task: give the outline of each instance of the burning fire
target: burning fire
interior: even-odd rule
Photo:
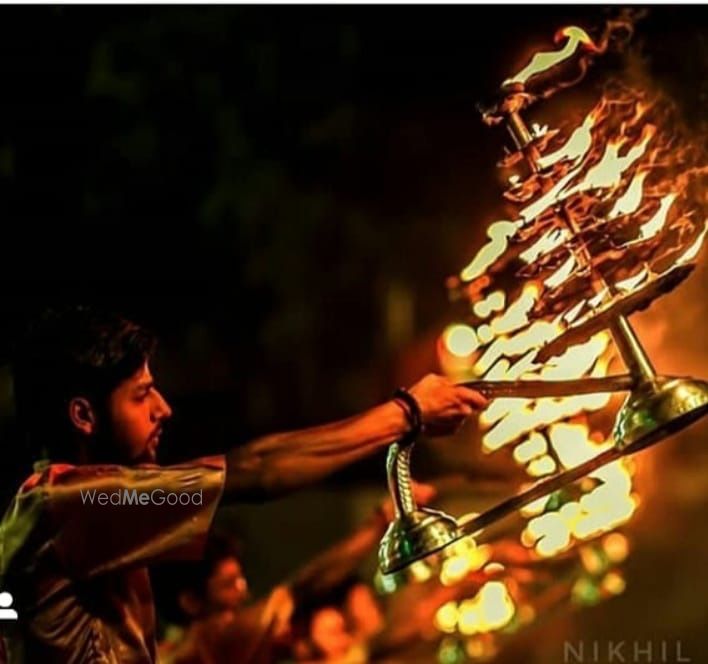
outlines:
[[[605,376],[614,352],[608,332],[600,332],[543,363],[536,360],[537,351],[569,329],[591,319],[611,305],[638,293],[680,266],[694,262],[707,233],[705,178],[708,168],[701,165],[702,156],[691,142],[667,130],[674,125],[672,108],[665,99],[614,83],[577,126],[531,131],[533,169],[510,176],[505,198],[517,206],[517,218],[492,222],[487,231],[488,241],[459,275],[459,292],[470,301],[471,314],[463,332],[459,326],[449,328],[442,337],[442,365],[456,378],[501,380],[534,379],[557,380]],[[526,506],[521,512],[527,520],[519,541],[530,560],[546,560],[571,551],[578,552],[588,573],[596,573],[589,543],[602,538],[606,561],[622,562],[630,546],[625,536],[613,531],[631,518],[640,502],[633,488],[631,465],[622,459],[593,472],[580,490],[564,490]],[[479,419],[484,431],[482,446],[489,454],[507,446],[533,481],[578,465],[613,445],[612,439],[593,429],[590,416],[608,406],[610,394],[592,394],[560,398],[494,399]],[[518,607],[507,580],[488,581],[472,599],[441,606],[435,623],[442,632],[469,635],[496,630],[508,624]],[[560,50],[535,54],[527,66],[504,83],[504,87],[524,84],[581,52],[590,56],[606,49],[608,33],[596,43],[579,27],[560,30],[556,40],[566,39]],[[441,582],[452,585],[495,558],[495,545],[478,547],[469,542],[454,551],[442,567]],[[602,591],[615,595],[625,584],[618,572],[603,570]],[[523,163],[529,152],[508,157],[503,165]],[[571,587],[574,598],[587,592],[584,580]],[[465,361],[451,364],[450,354]]]
[[[557,31],[554,40],[558,44],[564,37],[567,41],[559,51],[536,53],[529,64],[522,70],[502,84],[504,88],[514,84],[525,84],[531,77],[548,70],[569,59],[581,47],[591,52],[597,53],[599,49],[583,29],[575,26],[570,26]]]
[[[557,132],[537,159],[538,171],[523,179],[514,177],[504,197],[519,205],[518,219],[493,222],[488,231],[489,241],[459,275],[473,308],[496,279],[514,267],[537,290],[531,297],[526,289],[514,301],[512,293],[504,292],[518,329],[531,325],[524,334],[533,336],[540,344],[596,314],[618,292],[631,292],[696,259],[705,235],[705,196],[697,193],[708,169],[700,164],[698,151],[689,143],[658,129],[668,121],[671,109],[664,100],[624,87],[614,86],[571,132]],[[533,346],[521,337],[495,334],[493,347],[487,350],[476,371],[481,376],[502,356],[513,357]],[[588,249],[593,257],[590,271],[578,259],[578,242]],[[493,332],[505,323],[496,318],[489,324]],[[540,325],[538,314],[557,314]],[[520,308],[530,317],[518,321]],[[603,281],[613,282],[612,288],[602,289]],[[485,318],[483,310],[474,314],[478,320]],[[573,245],[572,233],[582,235]]]

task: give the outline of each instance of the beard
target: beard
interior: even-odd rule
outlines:
[[[148,442],[141,452],[136,456],[132,459],[132,463],[137,465],[142,464],[157,464],[157,446],[152,444]]]
[[[142,464],[157,464],[157,452],[158,444],[154,437],[155,431],[138,446],[126,439],[126,434],[112,426],[99,427],[90,446],[90,455],[92,463],[116,464],[130,466]]]

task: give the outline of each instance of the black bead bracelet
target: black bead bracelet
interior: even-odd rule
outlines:
[[[421,432],[423,424],[422,419],[422,413],[419,405],[417,401],[409,391],[404,388],[398,388],[394,393],[393,398],[404,410],[410,429],[403,439],[406,442],[411,442],[415,440]]]

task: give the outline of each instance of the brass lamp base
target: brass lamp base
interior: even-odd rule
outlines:
[[[454,518],[440,511],[423,508],[419,508],[412,512],[403,514],[390,523],[379,547],[379,562],[382,573],[389,574],[402,570],[414,562],[437,552],[463,536]]]
[[[617,416],[614,432],[615,447],[626,453],[632,453],[642,449],[686,427],[708,412],[708,385],[705,381],[689,378],[658,376],[653,380],[640,383],[628,396]]]
[[[650,379],[638,380],[617,416],[614,432],[615,445],[581,464],[546,479],[523,492],[505,500],[465,523],[460,523],[445,513],[413,506],[408,511],[400,510],[397,518],[390,525],[380,544],[379,559],[381,571],[386,574],[399,571],[416,561],[436,553],[468,534],[473,534],[528,504],[581,478],[603,466],[659,442],[708,414],[708,382],[688,377],[654,376]],[[410,454],[399,455],[392,449],[398,463],[390,467],[397,470],[392,486],[396,488],[396,494],[407,494],[410,481],[408,470]],[[562,387],[559,382],[550,389],[557,392]],[[544,395],[548,388],[539,389]]]

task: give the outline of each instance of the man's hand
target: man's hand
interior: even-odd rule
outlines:
[[[455,432],[466,418],[475,410],[480,410],[488,405],[488,400],[478,392],[463,386],[456,385],[446,378],[435,374],[429,374],[408,390],[418,403],[422,416],[423,432],[432,436],[449,435]]]
[[[293,595],[290,589],[284,585],[279,585],[274,588],[267,599],[260,618],[261,627],[265,629],[270,628],[274,638],[279,639],[286,637],[289,634],[291,627],[290,621],[295,608]]]

